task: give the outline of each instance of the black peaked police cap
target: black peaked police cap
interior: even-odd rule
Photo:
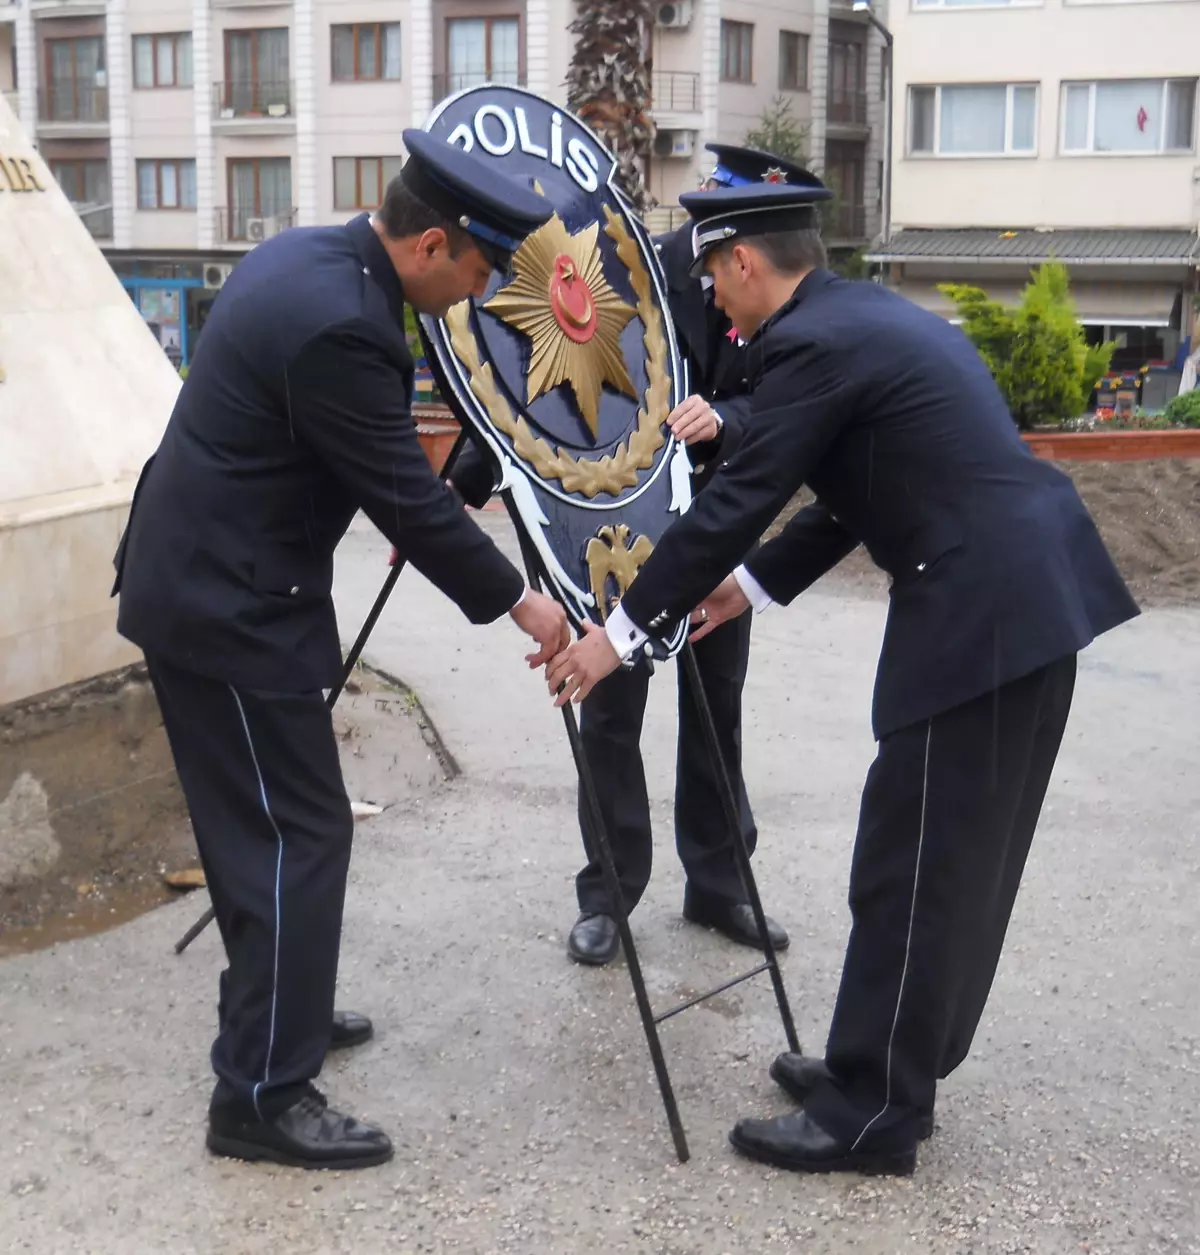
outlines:
[[[692,218],[694,260],[690,272],[695,276],[702,274],[706,254],[728,241],[773,233],[813,228],[818,225],[817,203],[833,198],[832,190],[819,183],[800,185],[760,182],[752,184],[686,193],[680,196],[680,202]]]

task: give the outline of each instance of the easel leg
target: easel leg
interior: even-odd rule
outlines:
[[[731,840],[756,924],[789,1048],[794,1053],[800,1053],[800,1046],[776,953],[770,938],[741,824],[737,799],[727,767],[722,756],[718,737],[692,645],[689,640],[682,650],[681,661],[693,699],[700,714],[713,767],[717,780]]]
[[[589,844],[598,854],[648,1046],[679,1162],[688,1162],[690,1154],[649,999],[623,901],[619,879],[599,804],[594,779],[584,751],[574,708],[569,702],[561,709],[585,802],[584,811],[588,825]],[[538,568],[530,545],[519,522],[514,519],[530,585],[540,591]]]

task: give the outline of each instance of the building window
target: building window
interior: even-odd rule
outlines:
[[[720,28],[721,80],[729,82],[752,83],[752,58],[753,24],[722,19]]]
[[[987,84],[983,85],[925,86],[910,88],[910,152],[914,154],[958,157],[973,156],[1032,155],[1036,149],[1037,89],[1035,85]]]
[[[137,186],[137,207],[141,210],[170,210],[181,209],[190,210],[196,208],[196,164],[194,160],[173,160],[138,160],[136,164]]]
[[[1061,145],[1063,153],[1117,153],[1121,154],[1191,152],[1195,144],[1196,79],[1172,79],[1168,80],[1135,80],[1064,84]]]
[[[104,38],[99,36],[45,40],[45,53],[47,69],[42,115],[44,120],[53,122],[64,121],[83,122],[104,121],[108,116]]]
[[[384,192],[391,180],[399,174],[403,165],[403,158],[399,156],[387,157],[334,157],[334,208],[338,210],[375,210],[382,204]]]
[[[190,32],[168,34],[138,35],[133,36],[133,86],[138,89],[189,87],[193,86],[192,36]]]
[[[401,61],[400,26],[398,22],[384,23],[335,25],[331,27],[332,79],[336,82],[395,80],[401,79]]]
[[[807,91],[808,78],[809,38],[807,34],[788,31],[779,31],[779,90]]]
[[[467,18],[447,20],[447,72],[446,92],[451,93],[487,82],[514,85],[520,82],[520,23],[517,17],[497,18]]]
[[[225,59],[227,78],[223,94],[224,108],[233,111],[234,116],[285,115],[291,113],[288,28],[269,28],[225,31]]]
[[[86,160],[50,160],[50,171],[69,201],[75,206],[86,226],[93,236],[104,239],[112,237],[111,189],[108,160],[100,159]]]
[[[229,197],[228,239],[245,240],[250,239],[250,222],[256,219],[268,219],[275,223],[289,224],[292,213],[291,163],[289,158],[265,158],[261,159],[230,159],[227,166]]]

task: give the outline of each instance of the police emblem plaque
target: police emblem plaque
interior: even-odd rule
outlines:
[[[465,90],[440,104],[424,128],[527,182],[553,205],[554,215],[515,252],[508,276],[494,275],[483,298],[462,302],[441,319],[421,318],[423,339],[440,388],[490,463],[496,486],[537,555],[540,573],[577,628],[588,620],[602,624],[670,522],[691,505],[688,453],[665,426],[668,414],[686,395],[687,383],[666,301],[664,279],[652,241],[615,182],[617,160],[581,121],[554,103],[519,87],[487,85]],[[666,644],[668,655],[678,652],[687,637],[683,624]]]

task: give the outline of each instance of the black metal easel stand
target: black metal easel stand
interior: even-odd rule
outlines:
[[[690,1153],[658,1033],[657,1025],[759,974],[769,970],[789,1050],[801,1052],[777,957],[769,934],[741,825],[736,798],[721,752],[714,722],[690,641],[681,651],[688,684],[701,716],[710,757],[716,773],[723,806],[743,882],[754,915],[764,955],[764,962],[741,974],[664,1012],[654,1014],[629,926],[618,877],[593,778],[583,747],[573,706],[568,702],[561,710],[585,801],[584,814],[591,849],[597,850],[626,961],[635,998],[678,1159],[687,1163]],[[530,584],[538,588],[541,582],[526,538],[518,523],[517,530]]]

